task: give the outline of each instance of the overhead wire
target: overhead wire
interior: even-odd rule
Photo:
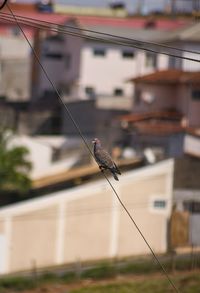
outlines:
[[[66,24],[58,24],[47,21],[35,19],[35,18],[28,17],[17,15],[15,13],[16,18],[18,18],[18,20],[32,22],[36,22],[36,24],[41,23],[49,26],[55,26],[64,29],[71,29],[77,31],[87,32],[103,36],[106,36],[114,38],[120,40],[132,42],[135,42],[139,44],[151,45],[174,50],[182,52],[196,54],[200,54],[200,51],[185,49],[164,44],[156,42],[140,40],[141,39],[130,38],[109,33],[97,31],[95,30],[87,29],[81,26],[73,26]],[[0,12],[0,15],[5,16],[9,18],[13,18],[8,13]],[[84,38],[85,36],[82,35]]]
[[[166,55],[172,57],[200,63],[200,59],[179,55],[165,51],[156,50],[149,47],[141,47],[141,45],[137,45],[130,42],[120,41],[124,38],[118,37],[117,39],[113,38],[114,39],[102,38],[91,35],[83,35],[82,33],[72,31],[77,29],[76,27],[72,27],[68,28],[68,31],[65,27],[63,30],[62,26],[55,24],[47,22],[48,24],[42,24],[46,22],[37,20],[31,21],[27,20],[20,16],[18,18],[19,23],[39,29],[43,29],[55,32],[73,36],[86,39],[92,40],[100,42],[113,44],[136,49],[145,51],[153,53]],[[10,17],[6,16],[2,16],[2,13],[0,13],[0,17],[5,20],[9,22],[14,22],[14,20]],[[182,49],[180,49],[181,52],[197,54],[199,55],[200,52],[194,51],[186,51]],[[49,27],[49,24],[50,24],[56,27]],[[171,46],[171,50],[173,48],[177,50],[179,49],[172,47]],[[160,43],[159,46],[163,46]],[[141,41],[136,41],[139,42],[143,42]],[[169,46],[166,47],[170,48]]]
[[[58,90],[48,75],[47,71],[46,70],[42,64],[40,60],[31,43],[25,33],[18,20],[15,16],[12,10],[8,4],[6,4],[7,7],[10,12],[23,35],[30,47],[34,55],[44,74],[54,90],[57,95],[59,101],[63,106],[65,110],[69,116],[76,129],[83,141],[86,147],[92,156],[94,157],[94,155],[89,146],[84,136],[83,135],[79,126],[76,122],[71,112],[68,108],[66,104],[64,102]],[[104,172],[102,172],[103,175],[107,181],[114,193],[118,199],[119,202],[139,233],[154,257],[168,281],[176,292],[179,292],[173,281],[172,281],[164,267],[155,253],[146,239],[136,222],[122,201],[120,197],[112,184]]]

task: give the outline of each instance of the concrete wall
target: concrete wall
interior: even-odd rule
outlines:
[[[78,159],[80,155],[76,154],[76,155],[72,154],[66,158],[61,160],[55,161],[53,159],[54,148],[36,137],[31,137],[23,135],[19,135],[14,137],[11,142],[11,146],[23,146],[27,148],[29,152],[28,158],[32,164],[32,169],[30,172],[30,176],[32,180],[36,180],[42,178],[46,176],[55,175],[59,173],[67,171]]]
[[[177,88],[174,86],[167,85],[169,86],[158,85],[144,84],[140,83],[142,84],[136,84],[135,87],[136,92],[137,90],[141,91],[141,95],[139,103],[134,102],[133,111],[135,112],[142,111],[140,112],[147,111],[157,111],[162,110],[167,108],[171,108],[176,106],[176,102]],[[145,99],[147,95],[151,95],[152,99],[152,103],[145,102]]]
[[[64,34],[60,34],[57,38],[51,37],[44,39],[41,44],[41,61],[47,72],[50,78],[59,91],[65,92],[66,88],[70,89],[70,95],[73,95],[75,85],[80,73],[80,52],[82,45],[83,40],[74,36]],[[43,95],[45,91],[53,91],[52,86],[42,71],[40,69],[40,79],[38,89],[39,96]],[[78,28],[76,23],[70,21],[65,24]],[[61,54],[61,58],[55,58],[56,54]],[[81,33],[77,30],[75,30],[76,33]],[[49,52],[52,55],[48,55]]]
[[[0,209],[0,245],[2,249],[0,255],[0,273],[8,273],[23,270],[30,270],[33,266],[42,267],[81,261],[94,260],[106,258],[119,257],[150,253],[143,240],[120,205],[116,197],[109,186],[104,180],[67,190],[65,190],[43,197]],[[120,197],[128,209],[149,243],[156,253],[164,253],[167,249],[167,224],[171,213],[173,166],[173,160],[166,160],[155,165],[124,173],[120,178],[119,182],[113,183]],[[155,200],[160,200],[165,202],[164,208],[155,207]]]
[[[141,94],[140,103],[134,103],[133,110],[134,112],[153,111],[165,110],[171,108],[175,109],[184,115],[187,119],[189,126],[200,126],[200,118],[199,114],[200,108],[200,101],[192,99],[192,92],[195,90],[199,90],[199,86],[192,85],[186,84],[167,85],[157,84],[145,84],[139,83],[135,85],[135,90],[140,90]],[[146,95],[150,95],[152,98],[152,103],[145,102]]]
[[[29,99],[30,81],[30,73],[31,69],[30,58],[29,59],[30,53],[30,48],[26,41],[20,36],[1,36],[0,39],[0,95],[5,96],[12,101],[23,101]]]

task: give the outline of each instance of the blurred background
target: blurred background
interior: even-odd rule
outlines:
[[[1,292],[57,292],[144,292],[172,292],[173,288],[149,247],[153,250],[175,285],[182,292],[198,292],[200,281],[199,273],[200,265],[200,98],[200,0],[83,1],[79,0],[41,1],[9,1],[0,12],[0,288]],[[92,141],[97,136],[122,172],[117,183],[106,170],[110,185],[101,173],[92,155],[93,150]],[[132,222],[116,195],[120,198],[139,228]],[[145,236],[146,243],[138,230]]]

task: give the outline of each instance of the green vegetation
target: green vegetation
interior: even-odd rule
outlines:
[[[33,279],[21,277],[12,277],[8,278],[0,279],[0,293],[7,292],[12,292],[12,290],[19,291],[21,291],[29,289],[35,288],[35,283]],[[6,290],[8,291],[5,291]]]
[[[148,293],[163,293],[174,292],[174,291],[166,279],[160,276],[156,276],[150,275],[148,279],[134,280],[134,276],[132,276],[132,280],[126,281],[125,283],[121,282],[114,282],[110,284],[96,285],[89,286],[84,288],[76,289],[69,292],[71,293],[113,293],[117,292],[124,293],[139,293],[143,292]],[[195,293],[199,292],[200,284],[200,277],[199,273],[194,273],[196,274],[181,277],[177,277],[173,279],[180,292],[185,293]]]
[[[42,286],[53,286],[57,284],[68,287],[71,284],[83,284],[80,289],[70,289],[69,293],[82,293],[87,292],[102,293],[106,292],[110,293],[115,292],[125,293],[132,292],[145,292],[150,293],[173,292],[171,286],[161,272],[160,268],[152,258],[145,258],[141,259],[135,259],[123,261],[104,262],[94,265],[90,268],[81,268],[81,265],[77,266],[77,270],[64,272],[57,274],[52,272],[48,272],[43,274],[39,274],[35,270],[31,277],[13,277],[0,279],[0,293],[12,293],[17,291],[24,292],[31,289],[36,289]],[[194,268],[200,268],[199,258],[193,256],[191,259],[189,256],[176,259],[172,266],[172,259],[163,255],[160,259],[163,265],[173,279],[180,291],[186,293],[197,293],[200,287],[200,274],[191,270]],[[90,285],[84,287],[87,282]],[[173,274],[173,269],[175,269],[175,274]],[[120,277],[124,281],[119,281]]]
[[[28,174],[31,169],[31,163],[27,160],[28,151],[25,147],[21,146],[10,147],[10,141],[12,136],[9,132],[4,130],[0,130],[0,192],[4,194],[8,192],[16,192],[22,194],[28,191],[31,185],[31,182],[28,176]]]
[[[28,290],[33,290],[30,292],[41,292],[36,289],[40,287],[44,288],[45,292],[52,292],[56,293],[60,292],[53,288],[59,287],[58,285],[62,284],[62,288],[66,288],[66,292],[75,293],[113,293],[117,292],[124,293],[139,293],[143,292],[152,293],[163,293],[174,292],[172,287],[163,275],[164,274],[146,274],[138,276],[134,275],[130,275],[126,277],[120,279],[118,278],[114,278],[101,281],[100,280],[86,283],[85,281],[77,280],[73,279],[74,280],[72,288],[70,286],[72,279],[70,279],[70,283],[64,276],[58,277],[52,274],[46,274],[40,277],[31,279],[27,278],[7,278],[0,281],[0,293],[5,293],[24,292],[24,293]],[[194,293],[199,292],[200,284],[200,276],[199,271],[193,272],[186,272],[173,276],[173,280],[178,289],[183,293]]]

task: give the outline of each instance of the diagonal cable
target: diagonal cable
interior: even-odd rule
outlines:
[[[130,38],[122,36],[118,36],[114,34],[87,29],[82,27],[77,27],[66,24],[68,25],[65,25],[59,24],[59,27],[64,30],[65,29],[71,29],[76,31],[80,31],[94,34],[102,36],[112,37],[112,38],[125,41],[132,42],[139,44],[151,45],[161,47],[168,49],[170,49],[182,52],[196,54],[200,54],[200,51],[191,50],[187,49],[188,50],[184,49],[168,45],[156,42],[148,41],[146,41],[138,39]],[[22,21],[30,21],[35,22],[38,24],[39,22],[45,24],[43,25],[52,26],[58,26],[58,24],[47,21],[42,20],[38,20],[34,18],[21,16],[15,14],[16,18],[21,22]],[[5,13],[1,12],[0,14],[4,16],[10,17],[11,16],[7,13]]]
[[[20,18],[17,23],[20,23],[33,27],[52,31],[74,36],[91,40],[100,41],[100,42],[109,43],[131,48],[136,48],[136,49],[145,51],[158,54],[157,53],[177,58],[200,63],[200,60],[195,58],[188,57],[175,54],[168,52],[162,51],[158,51],[148,47],[144,47],[140,45],[135,45],[131,43],[125,42],[120,41],[120,38],[115,39],[101,38],[96,36],[86,35],[82,35],[81,33],[75,32],[72,31],[68,29],[68,30],[60,28],[60,25],[55,25],[58,27],[56,28],[50,28],[49,26],[37,23],[25,20],[25,21]],[[13,22],[13,19],[3,16],[1,16],[2,19]],[[196,52],[195,52],[195,54],[200,54]],[[75,27],[72,28],[75,29]]]

